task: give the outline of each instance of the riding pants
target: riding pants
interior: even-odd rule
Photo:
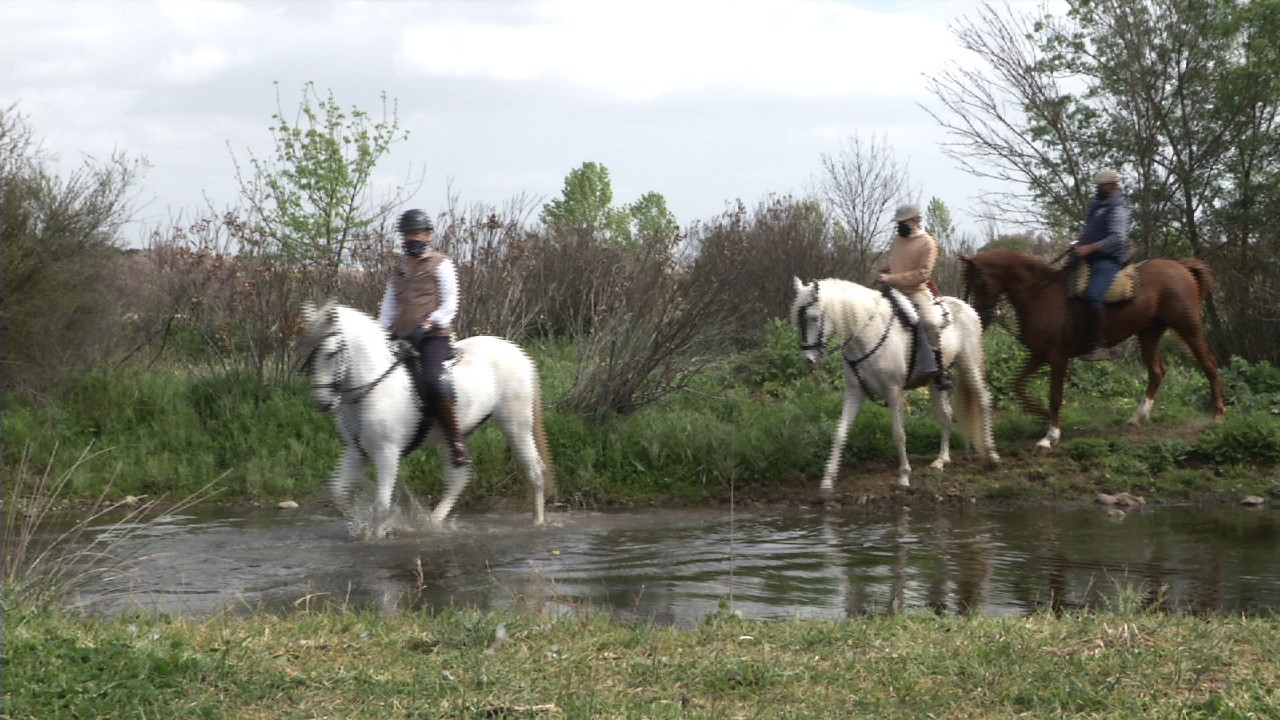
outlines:
[[[420,340],[417,346],[420,357],[422,377],[422,387],[430,404],[434,409],[445,391],[442,380],[443,363],[451,353],[451,338],[444,336],[428,336]]]
[[[1121,268],[1121,263],[1112,257],[1102,256],[1095,259],[1089,258],[1090,272],[1087,286],[1084,294],[1084,298],[1091,309],[1098,310],[1104,308],[1106,292]]]
[[[935,298],[927,288],[918,292],[907,295],[917,309],[929,339],[930,344],[936,350],[941,348],[940,337],[940,328],[942,320],[940,309],[934,302]]]

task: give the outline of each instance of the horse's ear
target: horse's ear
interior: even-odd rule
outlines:
[[[798,294],[804,286],[804,283],[797,277],[793,275],[793,289],[796,294]]]
[[[303,319],[305,324],[310,325],[314,319],[317,309],[314,303],[309,300],[303,302],[301,310]]]

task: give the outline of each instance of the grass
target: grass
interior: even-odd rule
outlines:
[[[302,612],[285,618],[220,617],[197,622],[150,615],[101,621],[28,607],[6,616],[6,712],[10,718],[85,717],[209,718],[776,717],[981,718],[1004,717],[1275,717],[1280,709],[1280,624],[1273,620],[1113,613],[1013,618],[942,618],[929,615],[883,616],[844,621],[748,622],[717,612],[695,630],[623,624],[592,614],[552,618],[535,613],[411,612],[382,617],[363,612]]]

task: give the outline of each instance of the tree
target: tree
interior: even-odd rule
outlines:
[[[1065,236],[1076,231],[1092,190],[1091,176],[1104,165],[1121,168],[1136,213],[1131,237],[1140,255],[1220,257],[1215,268],[1238,278],[1209,297],[1207,306],[1217,352],[1226,353],[1225,331],[1238,332],[1238,343],[1250,344],[1263,335],[1246,329],[1259,325],[1252,301],[1277,295],[1274,274],[1262,268],[1275,267],[1277,250],[1264,246],[1280,214],[1280,79],[1274,70],[1280,63],[1280,0],[1068,0],[1066,15],[1031,18],[985,7],[976,20],[963,22],[956,31],[962,45],[977,54],[986,67],[950,70],[930,79],[930,87],[945,109],[933,115],[952,134],[948,152],[976,175],[998,179],[1012,188],[997,203]],[[1219,313],[1214,296],[1224,294],[1251,306]]]
[[[407,183],[395,186],[384,201],[372,200],[372,175],[375,167],[395,143],[408,138],[408,131],[400,131],[395,101],[389,107],[386,93],[382,93],[382,118],[376,121],[356,106],[345,112],[330,92],[322,98],[310,81],[304,85],[297,113],[291,121],[280,107],[277,83],[278,109],[270,129],[276,145],[273,159],[249,157],[253,173],[247,178],[236,163],[241,193],[275,242],[277,251],[290,262],[335,268],[352,263],[353,247],[364,235],[378,228],[407,194]]]
[[[613,195],[608,169],[603,165],[593,162],[584,162],[582,166],[571,171],[565,179],[561,197],[545,204],[539,218],[554,234],[585,234],[612,243],[629,244],[631,240],[631,217],[625,210],[611,206]]]
[[[670,253],[679,235],[679,227],[674,215],[668,209],[664,196],[659,193],[650,191],[626,208],[632,222],[632,235],[639,245],[648,246],[665,253]]]
[[[856,134],[841,144],[841,150],[835,154],[822,154],[823,175],[819,181],[819,193],[840,223],[838,241],[850,247],[855,277],[868,278],[877,254],[876,245],[889,232],[891,215],[894,207],[913,195],[906,163],[899,163],[887,142],[873,138],[866,142]]]
[[[949,209],[945,202],[934,196],[928,203],[925,213],[925,228],[939,243],[940,248],[947,249],[956,233],[956,229]]]
[[[1210,240],[1204,226],[1238,186],[1239,166],[1250,165],[1274,146],[1276,118],[1280,102],[1280,82],[1273,71],[1277,56],[1273,41],[1280,11],[1278,0],[1243,3],[1232,0],[1069,0],[1066,16],[1033,18],[984,7],[976,20],[964,20],[955,31],[962,45],[979,56],[987,67],[946,70],[928,82],[947,112],[930,112],[953,136],[946,149],[968,172],[1026,190],[1002,192],[999,204],[1066,235],[1076,230],[1092,191],[1091,176],[1105,165],[1123,169],[1135,208],[1134,243],[1147,254],[1202,253]]]
[[[116,307],[118,262],[122,257],[119,229],[132,217],[131,192],[147,166],[146,161],[118,152],[105,161],[90,159],[64,179],[47,167],[51,159],[37,140],[27,118],[12,106],[0,110],[0,270],[4,283],[3,309],[0,313],[0,332],[4,385],[34,394],[57,391],[63,383],[104,356],[120,334]]]

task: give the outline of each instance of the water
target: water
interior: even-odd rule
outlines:
[[[287,612],[297,608],[374,607],[385,613],[410,607],[517,608],[569,613],[608,612],[622,619],[694,626],[725,602],[748,618],[835,618],[890,612],[1020,615],[1042,610],[1149,605],[1201,613],[1272,614],[1280,608],[1280,512],[1237,508],[1158,508],[1115,520],[1096,508],[997,510],[961,509],[830,512],[821,510],[774,512],[683,511],[571,512],[549,514],[549,527],[532,528],[526,515],[462,515],[443,529],[362,544],[349,540],[345,523],[336,516],[272,511],[243,516],[194,515],[166,516],[132,529],[109,525],[90,528],[85,538],[115,539],[112,555],[130,559],[77,594],[74,604],[91,612],[114,613],[142,607],[195,618],[222,612]]]

